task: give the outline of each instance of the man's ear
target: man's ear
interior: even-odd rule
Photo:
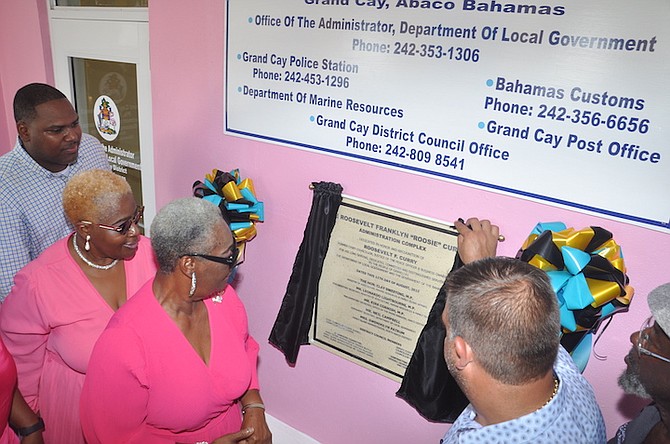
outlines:
[[[16,125],[18,135],[24,143],[30,141],[30,132],[28,127],[25,122],[21,121],[19,121]]]
[[[454,364],[457,369],[462,370],[469,364],[474,361],[474,356],[471,348],[469,344],[460,336],[456,336],[453,341],[454,345],[454,350],[456,357]]]

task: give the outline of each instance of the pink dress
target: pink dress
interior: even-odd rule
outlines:
[[[114,312],[94,287],[70,254],[67,245],[69,236],[58,241],[46,250],[36,259],[25,266],[15,277],[15,284],[0,310],[0,334],[16,362],[19,378],[19,387],[26,401],[35,411],[39,411],[46,425],[44,436],[45,442],[75,444],[84,442],[79,419],[79,399],[93,346]],[[130,297],[148,280],[154,276],[157,268],[149,240],[141,236],[136,256],[131,260],[124,262],[126,277],[126,294]]]
[[[149,444],[210,442],[225,434],[239,431],[241,424],[241,413],[236,401],[248,390],[258,388],[256,365],[259,346],[248,333],[246,312],[234,289],[228,285],[220,302],[210,299],[205,301],[210,323],[211,345],[209,365],[205,364],[175,323],[157,301],[152,289],[153,279],[115,314],[94,349],[81,398],[82,428],[89,444],[143,443]]]
[[[12,430],[7,426],[15,387],[17,379],[17,371],[12,357],[0,339],[0,432],[5,431],[0,436],[0,444],[18,442]]]

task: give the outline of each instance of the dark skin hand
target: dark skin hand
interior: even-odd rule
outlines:
[[[42,434],[42,431],[38,431],[36,432],[31,434],[21,439],[21,444],[43,444],[44,442]]]
[[[267,425],[265,417],[265,409],[252,407],[245,410],[243,416],[242,429],[249,428],[254,428],[253,434],[242,443],[246,444],[272,444],[272,435]],[[244,394],[240,400],[240,406],[245,406],[255,404],[262,404],[262,399],[258,390],[254,389],[250,389]]]
[[[251,428],[246,428],[237,432],[225,435],[215,440],[210,444],[243,444],[247,443],[246,439],[253,434],[254,430]]]
[[[246,439],[246,441],[241,441],[245,444],[272,444],[272,436],[265,419],[265,414],[263,409],[256,408],[252,408],[247,410],[244,416],[242,426],[244,428],[246,427],[254,430],[253,434]]]
[[[246,439],[254,433],[253,428],[246,428],[234,433],[227,434],[215,440],[210,444],[243,444],[247,443]],[[191,444],[189,443],[175,443],[178,444]]]
[[[265,412],[263,408],[249,407],[243,415],[243,420],[240,431],[222,436],[210,443],[212,444],[272,444],[272,435],[267,425],[265,417]],[[258,390],[252,389],[246,392],[244,396],[239,400],[242,406],[253,404],[263,404]]]
[[[9,420],[11,426],[17,429],[21,428],[29,427],[38,422],[38,416],[32,410],[25,401],[18,388],[15,388]],[[21,441],[22,444],[42,444],[44,443],[41,429],[25,437]]]
[[[268,428],[266,423],[263,409],[252,408],[245,412],[242,428],[239,432],[228,434],[216,439],[212,444],[272,444],[272,435]],[[248,424],[258,424],[258,430]]]

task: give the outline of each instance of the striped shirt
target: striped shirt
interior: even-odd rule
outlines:
[[[53,173],[40,166],[25,150],[18,139],[14,149],[0,158],[0,303],[7,296],[13,284],[13,277],[19,270],[57,240],[72,232],[74,227],[66,220],[62,206],[62,192],[67,181],[78,172],[97,168],[110,170],[110,168],[104,148],[97,139],[87,134],[82,134],[77,160],[62,171]]]

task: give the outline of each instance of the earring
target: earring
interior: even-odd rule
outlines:
[[[194,271],[191,276],[191,285],[189,293],[189,297],[191,297],[194,295],[196,288],[196,276]]]
[[[89,236],[91,235],[87,235],[86,238],[84,247],[85,251],[90,251],[90,242],[89,242],[91,237]]]

